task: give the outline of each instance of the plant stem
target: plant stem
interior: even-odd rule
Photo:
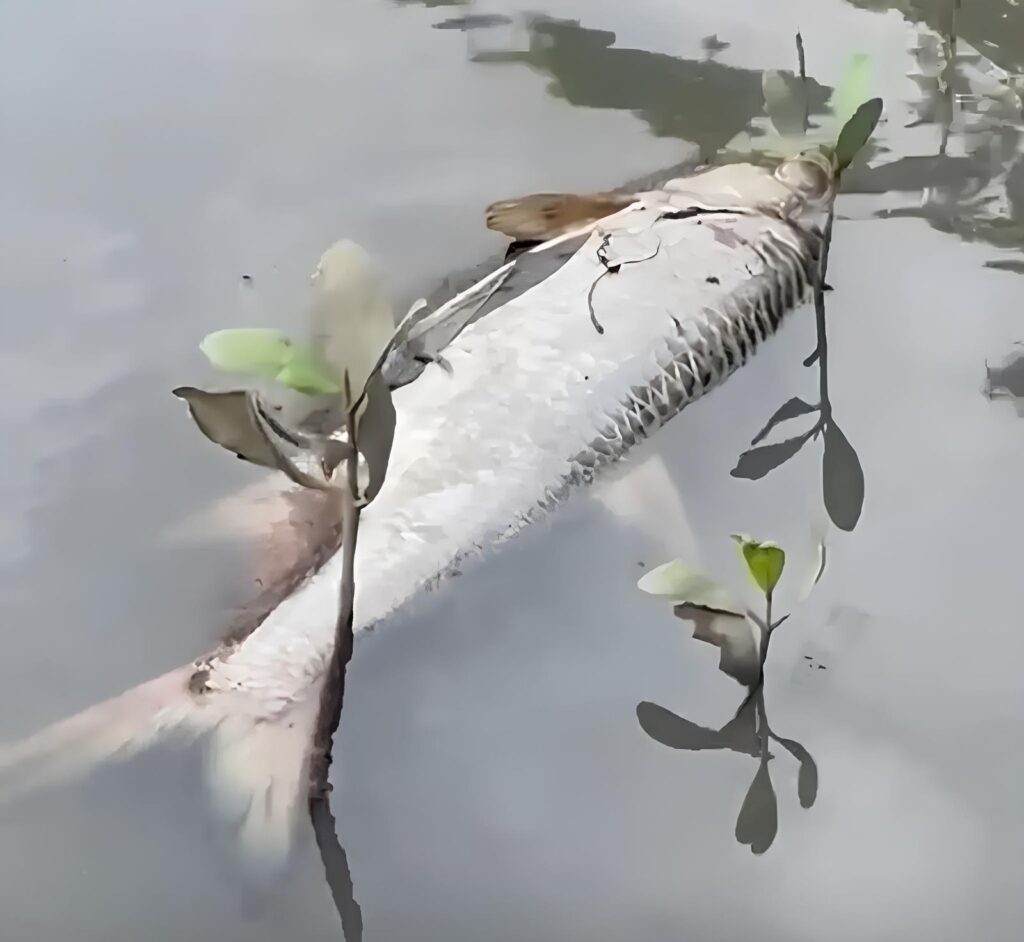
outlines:
[[[359,942],[362,938],[362,914],[352,892],[352,881],[346,854],[339,840],[336,823],[330,807],[329,773],[333,755],[333,740],[340,722],[344,699],[346,671],[354,649],[354,633],[355,555],[360,517],[360,509],[356,500],[358,492],[358,450],[356,446],[356,412],[353,408],[347,415],[348,440],[352,446],[352,455],[346,461],[346,486],[338,489],[342,513],[342,539],[343,567],[333,649],[323,682],[311,754],[308,805],[311,820],[330,889],[341,920],[344,937],[349,942]]]
[[[814,301],[816,321],[817,347],[813,359],[817,360],[819,369],[819,403],[820,421],[823,426],[831,417],[831,408],[828,390],[828,345],[826,327],[826,309],[824,291],[828,265],[834,218],[834,202],[829,211],[823,236],[822,251],[814,293]]]
[[[809,100],[807,91],[805,51],[801,34],[798,30],[795,37],[798,59],[799,76],[802,84],[803,106],[803,130],[805,134],[809,131]]]
[[[314,736],[310,779],[311,801],[329,792],[328,776],[332,758],[332,741],[339,724],[344,700],[346,670],[354,649],[354,605],[355,583],[354,568],[360,513],[356,500],[358,489],[358,452],[355,446],[356,415],[354,411],[350,411],[347,418],[348,440],[353,443],[353,457],[346,460],[347,486],[339,488],[339,497],[342,503],[342,539],[343,567],[333,649],[321,690],[320,703]]]
[[[328,775],[332,759],[332,741],[339,724],[344,700],[346,672],[354,648],[354,559],[360,512],[347,488],[342,494],[343,505],[342,534],[343,570],[338,617],[335,632],[334,649],[324,677],[316,726],[314,733],[310,779],[311,797],[325,794],[329,790]]]

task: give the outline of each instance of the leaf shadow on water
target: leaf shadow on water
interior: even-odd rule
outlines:
[[[798,763],[797,797],[801,808],[809,809],[816,801],[818,790],[818,769],[813,757],[801,743],[777,735],[768,722],[761,657],[748,622],[744,618],[698,610],[691,606],[677,606],[676,616],[695,623],[694,638],[719,646],[722,652],[720,670],[744,684],[747,692],[733,717],[717,730],[698,725],[653,702],[643,701],[636,708],[637,719],[644,732],[658,743],[672,749],[695,752],[724,750],[759,760],[756,771],[739,810],[735,826],[735,839],[757,855],[765,853],[773,844],[778,832],[778,798],[771,779],[770,764],[776,757],[770,750],[772,743],[789,753]]]
[[[813,405],[796,396],[782,404],[751,441],[751,448],[741,454],[731,473],[733,477],[757,481],[796,455],[809,440],[823,436],[822,474],[823,505],[835,526],[847,532],[854,530],[861,516],[865,493],[864,473],[857,453],[835,420],[828,385],[828,347],[824,292],[816,292],[816,323],[817,341],[815,349],[804,362],[805,366],[817,365],[819,376],[819,402]],[[780,424],[808,415],[818,416],[811,428],[798,435],[780,442],[760,444]],[[830,225],[826,235],[826,246],[831,234]]]

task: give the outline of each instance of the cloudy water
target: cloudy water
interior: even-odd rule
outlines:
[[[814,121],[853,53],[868,53],[885,113],[872,145],[843,181],[830,255],[825,331],[807,304],[728,382],[666,426],[617,473],[357,641],[336,754],[333,806],[352,881],[331,871],[351,935],[372,942],[601,942],[1017,939],[1024,916],[1021,566],[1019,530],[1024,510],[1024,159],[1021,138],[1024,7],[1013,0],[639,1],[233,0],[152,4],[7,1],[0,12],[0,284],[4,320],[2,425],[7,457],[0,475],[0,741],[10,741],[206,652],[254,591],[253,556],[268,510],[232,499],[261,476],[199,437],[170,388],[210,379],[196,344],[217,327],[300,324],[310,271],[325,246],[344,234],[367,246],[387,272],[398,307],[506,247],[482,222],[486,204],[526,192],[606,190],[663,167],[745,149],[765,131],[762,71],[797,68],[796,31],[802,32]],[[248,874],[206,801],[198,749],[164,748],[0,808],[0,938],[23,942],[340,940],[342,926],[313,836],[305,825],[289,872],[267,884]],[[669,605],[636,589],[643,573],[675,556],[751,596],[731,533],[778,541],[788,552],[763,687],[751,698]],[[754,454],[751,441],[793,396],[815,408],[770,430]]]

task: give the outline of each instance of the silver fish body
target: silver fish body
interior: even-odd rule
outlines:
[[[428,361],[415,381],[396,389],[397,430],[388,477],[377,498],[363,512],[356,562],[356,630],[373,625],[450,571],[465,556],[508,539],[736,370],[806,296],[814,278],[822,238],[814,214],[776,203],[771,184],[742,170],[736,187],[716,204],[707,186],[697,199],[684,181],[643,198],[596,226],[579,249],[554,274],[466,325],[443,350],[446,365]],[[259,859],[280,859],[288,850],[297,810],[304,805],[308,749],[326,664],[332,651],[341,559],[337,553],[293,591],[249,634],[184,667],[0,751],[0,794],[68,776],[116,755],[128,755],[169,735],[209,736],[209,783],[218,805],[238,822],[242,848]],[[744,190],[767,186],[770,206],[761,191],[744,204]],[[717,194],[729,179],[712,181]]]

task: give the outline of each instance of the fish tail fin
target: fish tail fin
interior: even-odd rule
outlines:
[[[227,716],[214,730],[207,758],[207,782],[216,810],[235,830],[240,851],[250,864],[266,871],[276,871],[287,861],[291,850],[296,824],[308,800],[311,745],[318,709],[318,697],[313,696],[270,718],[256,719],[242,715]]]
[[[189,680],[195,668],[190,665],[172,671],[51,725],[19,742],[0,746],[0,802],[13,799],[29,791],[61,783],[86,773],[104,762],[132,756],[177,731],[189,728],[198,708],[189,688]]]
[[[237,690],[209,690],[198,696],[190,686],[197,668],[192,664],[172,671],[53,724],[19,742],[0,746],[0,803],[14,800],[37,789],[59,785],[84,775],[106,762],[129,758],[177,734],[193,739],[209,732],[205,779],[216,811],[233,829],[245,863],[269,875],[279,870],[289,857],[296,822],[308,794],[309,757],[319,698],[315,695],[272,716],[254,713]]]

